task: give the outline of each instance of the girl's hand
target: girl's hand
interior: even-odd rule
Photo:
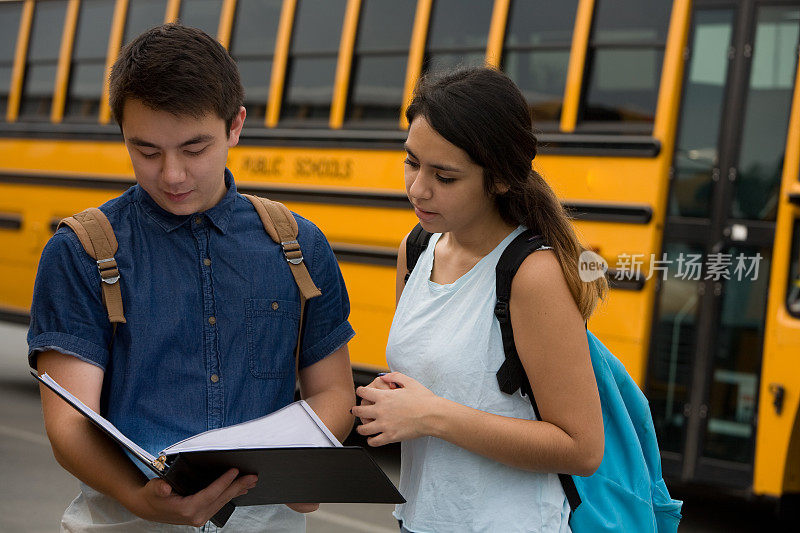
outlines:
[[[360,435],[373,435],[366,440],[370,446],[378,446],[431,434],[430,419],[440,398],[414,379],[398,372],[394,372],[378,377],[387,386],[373,387],[359,387],[355,393],[362,398],[362,404],[353,408],[353,414],[361,418],[364,425],[356,427]],[[394,383],[398,388],[391,388]]]
[[[385,373],[378,375],[366,388],[373,388],[381,390],[388,390],[396,388],[398,386],[394,383],[388,383],[380,377],[386,375]],[[373,402],[362,398],[360,406],[364,406],[373,405]],[[361,424],[366,424],[372,422],[373,420],[369,418],[360,418]],[[352,411],[354,415],[356,411]]]

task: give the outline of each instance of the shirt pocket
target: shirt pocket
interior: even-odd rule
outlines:
[[[295,359],[294,354],[299,332],[299,306],[297,302],[274,299],[245,299],[245,317],[248,355],[250,372],[256,377],[262,379],[282,379],[295,372]]]

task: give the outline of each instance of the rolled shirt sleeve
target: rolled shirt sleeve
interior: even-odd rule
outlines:
[[[29,347],[28,355],[30,367],[36,368],[36,358],[39,352],[54,350],[83,360],[105,370],[109,357],[109,346],[112,336],[112,328],[102,300],[101,280],[93,260],[85,251],[76,235],[69,228],[61,228],[46,244],[39,263],[32,300],[30,325],[27,338]]]
[[[312,279],[321,291],[323,295],[310,299],[307,303],[300,364],[301,368],[308,366],[326,357],[346,344],[356,334],[348,321],[350,309],[349,299],[342,275],[334,254],[326,238],[317,227],[306,221],[313,234],[313,250],[312,261],[307,264]]]

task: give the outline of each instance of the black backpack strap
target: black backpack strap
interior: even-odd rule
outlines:
[[[540,236],[535,234],[529,229],[517,236],[505,249],[496,266],[496,297],[495,314],[500,324],[504,351],[506,358],[497,373],[497,377],[500,388],[505,394],[512,394],[521,388],[526,395],[529,387],[524,369],[518,356],[511,326],[509,305],[512,281],[514,276],[525,258],[544,244],[544,239]]]
[[[409,234],[406,243],[406,260],[407,272],[404,279],[404,284],[408,279],[418,260],[427,247],[432,234],[424,230],[420,224],[417,224]]]
[[[537,419],[541,419],[531,386],[521,362],[515,345],[509,307],[512,281],[515,274],[528,255],[545,245],[544,238],[528,229],[516,237],[506,248],[500,258],[496,267],[496,289],[497,301],[495,307],[495,315],[499,321],[505,356],[505,360],[496,374],[500,389],[507,394],[512,394],[520,389],[530,400]],[[582,502],[572,477],[567,474],[557,474],[573,513]]]

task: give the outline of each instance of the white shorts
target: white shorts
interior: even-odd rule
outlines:
[[[137,517],[115,500],[81,483],[81,492],[69,506],[62,517],[61,531],[69,533],[139,533],[151,532],[166,533],[213,532],[259,533],[263,532],[278,533],[299,533],[305,531],[305,516],[290,509],[284,505],[273,505],[237,507],[224,528],[218,528],[210,522],[201,528],[186,526],[165,524],[147,521]]]

